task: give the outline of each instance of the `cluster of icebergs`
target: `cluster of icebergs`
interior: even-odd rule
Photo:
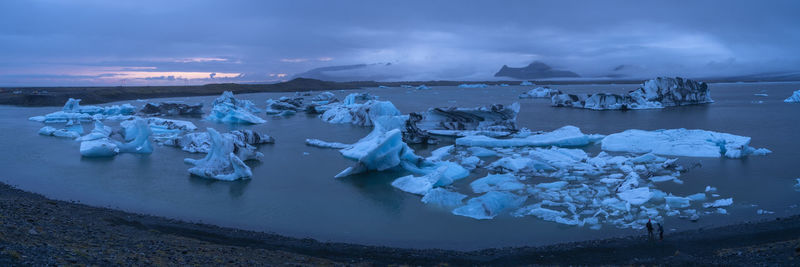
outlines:
[[[519,95],[519,98],[551,98],[555,95],[562,94],[561,90],[556,89],[552,89],[548,87],[538,87],[533,89],[532,89],[527,92],[524,93]]]
[[[707,84],[703,82],[699,82],[678,77],[676,78],[660,77],[645,82],[638,88],[624,95],[604,93],[598,93],[590,95],[586,94],[577,95],[573,94],[558,94],[551,97],[552,106],[563,107],[583,108],[597,110],[653,109],[666,107],[710,103],[714,102],[710,96],[710,91]]]
[[[509,107],[498,105],[474,108],[434,108],[423,114],[398,115],[396,111],[387,114],[365,112],[359,121],[370,121],[374,131],[354,144],[331,143],[315,139],[306,139],[309,146],[340,149],[342,155],[357,162],[335,176],[339,178],[370,171],[403,170],[410,174],[395,179],[390,185],[404,192],[419,195],[424,203],[445,208],[457,215],[480,219],[490,219],[505,212],[514,216],[534,216],[559,223],[597,228],[605,224],[621,227],[642,228],[648,219],[662,220],[664,216],[679,216],[696,221],[702,214],[728,212],[723,208],[733,203],[732,198],[720,198],[711,187],[702,192],[686,196],[675,195],[657,188],[664,182],[683,183],[680,177],[686,169],[676,164],[677,159],[663,156],[718,157],[736,158],[771,153],[766,149],[756,149],[749,146],[751,138],[712,131],[677,129],[649,131],[630,130],[605,136],[596,134],[583,134],[578,127],[566,126],[547,133],[516,129],[516,116],[520,107],[515,103]],[[410,129],[456,136],[455,144],[437,149],[427,158],[417,155],[404,136]],[[474,169],[487,169],[490,174],[470,182],[468,192],[455,186],[453,181],[468,178]],[[592,156],[580,148],[599,143],[604,151]],[[337,110],[353,104],[348,100],[328,110]]]
[[[206,157],[198,160],[186,158],[185,162],[195,166],[189,169],[189,173],[203,177],[224,180],[233,180],[251,177],[252,172],[243,160],[259,160],[264,157],[254,146],[275,142],[272,137],[249,130],[237,130],[221,134],[210,128],[205,132],[196,133],[197,127],[188,121],[149,117],[134,116],[134,107],[129,104],[107,107],[79,106],[80,99],[70,99],[61,111],[42,116],[32,117],[31,120],[52,124],[67,121],[63,130],[48,125],[40,129],[38,134],[69,138],[80,142],[80,154],[84,157],[113,157],[120,153],[149,154],[153,152],[153,142],[163,145],[178,147],[185,151],[195,153],[207,153]],[[259,118],[251,113],[261,111],[250,101],[236,99],[231,92],[226,92],[214,101],[212,110],[207,120],[229,123],[257,123]],[[139,114],[152,116],[171,115],[199,115],[202,109],[202,104],[190,105],[173,102],[156,103],[148,103],[140,110]],[[94,121],[94,129],[85,136],[81,121]],[[119,121],[120,129],[116,132],[109,126],[103,125],[102,120]],[[111,137],[115,134],[120,134],[122,141]]]

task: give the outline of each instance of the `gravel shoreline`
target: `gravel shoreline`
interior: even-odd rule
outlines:
[[[106,208],[93,207],[82,204],[55,200],[0,184],[0,265],[58,265],[75,264],[98,265],[223,265],[383,265],[398,264],[421,265],[534,265],[569,264],[588,265],[613,264],[746,265],[800,265],[800,216],[669,234],[665,236],[665,241],[649,241],[645,236],[637,236],[533,247],[488,249],[468,252],[430,249],[420,250],[320,242],[310,239],[300,239],[265,233],[183,222],[154,216],[134,214]]]

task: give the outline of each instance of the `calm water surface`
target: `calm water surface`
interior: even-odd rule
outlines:
[[[422,248],[432,247],[464,250],[492,247],[539,245],[631,234],[638,231],[607,226],[599,230],[561,225],[532,217],[514,218],[507,214],[483,221],[452,215],[447,211],[424,205],[418,196],[396,190],[389,183],[406,172],[371,173],[336,180],[333,176],[354,163],[340,156],[337,150],[309,147],[304,144],[306,137],[351,144],[366,135],[371,129],[348,125],[328,124],[314,116],[302,114],[289,118],[275,118],[261,114],[269,122],[253,126],[232,126],[207,122],[198,118],[174,117],[194,122],[201,129],[212,127],[221,131],[244,128],[260,131],[275,137],[275,145],[262,145],[259,150],[266,155],[262,162],[249,162],[254,174],[253,179],[233,182],[220,182],[189,176],[183,157],[199,158],[205,155],[188,153],[176,148],[156,146],[152,155],[123,154],[111,159],[84,159],[79,155],[79,142],[36,134],[43,124],[26,120],[32,116],[58,111],[60,107],[30,108],[0,106],[0,166],[4,170],[0,176],[3,182],[54,198],[148,214],[326,241]],[[531,88],[521,86],[477,88],[437,87],[427,91],[399,88],[335,91],[340,99],[350,92],[365,91],[391,101],[404,113],[423,111],[430,107],[449,106],[471,107],[487,104],[521,102],[518,126],[547,131],[567,125],[579,126],[585,133],[609,134],[633,128],[649,130],[671,128],[705,129],[752,137],[752,146],[770,148],[773,154],[738,160],[715,158],[680,158],[683,165],[702,163],[702,168],[694,169],[681,177],[685,184],[660,183],[658,189],[680,195],[702,192],[706,185],[716,186],[721,197],[734,197],[734,205],[728,208],[728,215],[705,215],[696,224],[676,217],[666,217],[666,231],[722,225],[799,213],[800,192],[793,190],[794,178],[800,178],[800,104],[786,104],[781,101],[800,87],[799,83],[750,83],[746,84],[711,84],[713,104],[656,110],[622,111],[596,111],[550,107],[548,99],[517,99],[517,95]],[[637,85],[566,85],[553,87],[570,93],[621,92],[634,89]],[[265,99],[294,95],[286,93],[261,93],[236,96],[252,100],[263,108]],[[157,99],[204,103],[207,111],[214,97]],[[484,170],[454,184],[466,194],[469,182],[486,174]],[[417,153],[426,157],[436,147],[452,144],[452,139],[429,147],[416,146]],[[756,209],[774,211],[772,215],[757,215]],[[599,144],[585,148],[593,154],[599,151]],[[140,107],[145,102],[125,101],[134,105]],[[757,93],[768,93],[768,97],[753,96]],[[88,133],[92,124],[83,124]]]

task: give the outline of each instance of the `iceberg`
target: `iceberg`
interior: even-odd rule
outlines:
[[[203,104],[201,103],[191,105],[175,101],[166,101],[168,102],[152,103],[146,103],[139,111],[140,114],[151,116],[175,116],[179,115],[184,116],[199,116],[203,114],[202,107],[203,109]]]
[[[233,138],[229,136],[224,136],[212,128],[207,128],[208,134],[211,140],[211,147],[206,157],[199,159],[185,158],[184,162],[195,166],[188,170],[193,175],[213,179],[228,181],[232,181],[252,177],[252,170],[238,157],[234,153],[235,146]]]
[[[256,124],[265,123],[266,121],[251,112],[261,112],[250,100],[239,100],[233,97],[233,93],[229,91],[225,91],[220,97],[213,101],[211,113],[206,118],[206,120],[223,123],[242,124]]]
[[[585,146],[602,138],[602,135],[587,135],[582,133],[578,127],[572,126],[565,126],[550,132],[532,135],[522,138],[513,138],[501,139],[485,136],[477,135],[464,137],[456,139],[456,145],[462,146],[483,147],[512,147],[535,146],[549,146],[574,147]]]
[[[421,85],[415,88],[418,90],[430,90],[431,88],[423,84],[424,85]]]
[[[98,106],[81,106],[80,103],[81,99],[77,99],[69,98],[63,107],[61,111],[54,112],[43,116],[38,116],[30,117],[29,120],[47,123],[61,123],[70,121],[81,122],[85,122],[103,119],[107,116],[130,115],[134,113],[135,109],[132,105],[128,104],[108,106],[104,107]]]
[[[461,84],[457,86],[460,88],[485,88],[489,86],[485,84],[484,84]]]
[[[245,160],[255,159],[257,160],[262,158],[264,155],[256,151],[256,145],[265,144],[271,144],[275,142],[274,138],[268,135],[249,130],[235,130],[221,135],[225,138],[230,139],[234,147],[233,150],[238,158]],[[209,153],[213,145],[212,138],[208,132],[201,132],[199,133],[190,133],[178,138],[168,140],[164,142],[164,145],[179,147],[184,151],[195,153]]]
[[[446,208],[454,208],[463,205],[463,199],[467,197],[466,195],[459,193],[450,191],[446,189],[442,188],[435,188],[428,191],[421,200],[423,203]]]
[[[800,90],[796,90],[798,91],[794,91],[792,95],[783,101],[786,103],[800,103]]]
[[[131,141],[127,143],[116,143],[119,153],[128,153],[149,154],[153,152],[153,147],[150,141],[150,137],[152,133],[150,127],[144,119],[138,118],[133,121],[133,126],[129,128],[131,128],[130,132],[136,134],[131,136],[126,135],[126,139]]]
[[[131,119],[120,122],[120,126],[122,127],[122,134],[127,142],[134,139],[138,134],[139,128],[135,126],[136,120],[143,120],[146,122],[150,129],[152,136],[156,142],[162,143],[168,140],[171,140],[179,138],[185,134],[196,130],[197,128],[192,122],[180,120],[165,119],[154,117],[144,118],[134,117]]]
[[[300,110],[304,110],[302,97],[294,98],[282,97],[277,100],[269,99],[265,101],[267,105],[266,112],[267,114],[276,115],[281,115],[279,114],[288,115],[293,114]]]
[[[647,202],[653,197],[653,193],[649,189],[648,187],[642,187],[640,188],[632,189],[617,193],[617,197],[633,205],[641,205]]]
[[[662,155],[698,157],[719,157],[738,158],[750,155],[763,155],[771,152],[766,149],[755,149],[749,146],[751,137],[740,136],[731,134],[700,130],[674,129],[647,131],[634,129],[609,135],[602,139],[602,149],[606,151],[641,153],[652,153]]]
[[[80,137],[80,133],[73,131],[69,129],[57,129],[53,127],[49,126],[46,126],[41,128],[38,132],[38,134],[48,136],[53,136],[65,138],[75,139]]]
[[[410,144],[420,144],[424,143],[429,144],[434,144],[438,143],[438,139],[431,136],[428,132],[417,127],[417,123],[423,119],[422,115],[418,113],[412,113],[408,115],[408,118],[405,122],[405,128],[403,131],[403,141]]]
[[[519,95],[519,98],[551,98],[555,95],[562,94],[562,92],[561,91],[556,89],[552,89],[548,87],[539,87],[532,89],[527,92],[524,93]]]
[[[100,139],[89,140],[81,142],[80,147],[80,154],[84,157],[112,157],[118,154],[120,151],[116,143],[106,138]]]
[[[78,141],[89,141],[107,138],[112,134],[112,128],[108,126],[104,126],[100,120],[94,122],[94,128],[89,134],[80,137],[75,140]]]
[[[350,144],[347,144],[335,142],[328,142],[317,139],[306,139],[305,141],[306,145],[322,148],[327,148],[342,149],[347,148],[351,146]]]
[[[697,104],[713,103],[707,84],[703,82],[698,82],[691,80],[678,77],[674,78],[663,77],[659,77],[645,82],[638,88],[624,95],[601,93],[589,95],[557,94],[552,96],[551,101],[553,106],[560,107],[572,107],[599,110],[653,109],[667,107]]]
[[[402,135],[400,129],[394,129],[384,132],[377,129],[366,137],[351,146],[340,151],[346,158],[357,160],[358,162],[355,167],[347,168],[335,177],[342,177],[370,170],[374,170],[381,171],[399,166],[403,160],[415,164],[422,161],[422,158],[414,154],[413,150],[402,141]]]
[[[534,86],[535,84],[531,82],[526,80],[527,81],[522,81],[520,84],[520,86]]]
[[[349,123],[361,126],[372,126],[375,118],[383,116],[400,116],[402,115],[392,103],[388,101],[369,100],[364,103],[356,103],[356,94],[351,94],[343,103],[333,105],[320,116],[324,121],[331,123]]]
[[[443,130],[452,132],[447,135],[459,135],[459,132],[470,132],[474,131],[485,132],[494,132],[503,135],[508,135],[517,131],[516,118],[520,108],[519,103],[514,102],[512,105],[506,106],[498,104],[473,108],[460,108],[454,107],[436,108],[432,108],[423,113],[413,113],[409,115],[409,123],[414,125],[420,129],[432,133]]]
[[[509,192],[495,191],[490,191],[480,196],[468,200],[466,205],[460,207],[453,210],[452,213],[456,215],[474,218],[475,219],[492,219],[501,213],[508,210],[515,209],[522,205],[527,200],[527,196],[520,196]]]
[[[469,183],[474,193],[484,193],[492,191],[513,191],[525,189],[525,185],[523,183],[519,182],[518,178],[513,175],[509,174],[493,174],[476,180],[471,183]]]
[[[703,203],[703,207],[706,208],[717,208],[722,207],[729,206],[733,204],[733,199],[731,198],[728,198],[724,199],[719,199],[709,203]]]

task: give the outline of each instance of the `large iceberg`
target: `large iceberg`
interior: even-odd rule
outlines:
[[[234,153],[235,148],[234,141],[231,137],[222,135],[212,128],[207,129],[211,142],[211,147],[206,157],[199,159],[192,159],[188,158],[184,159],[185,163],[195,166],[189,169],[190,174],[202,177],[221,180],[230,181],[252,177],[252,170]]]
[[[120,150],[117,145],[118,143],[105,138],[103,139],[90,140],[81,142],[80,147],[80,154],[84,157],[112,157],[118,154]]]
[[[561,91],[556,89],[552,89],[548,87],[539,87],[532,89],[518,96],[520,98],[550,98],[555,95],[561,94],[562,92]]]
[[[148,124],[154,139],[159,143],[164,141],[178,138],[187,133],[195,131],[197,128],[192,122],[180,120],[164,119],[155,117],[143,118],[136,117],[131,120],[126,120],[121,122],[120,125],[122,128],[122,133],[126,141],[130,141],[137,136],[137,132],[139,128],[134,126],[137,120],[143,120]]]
[[[796,90],[798,91],[794,91],[792,95],[786,99],[785,98],[784,102],[789,103],[800,103],[800,90]]]
[[[719,157],[738,158],[750,155],[763,155],[772,152],[764,148],[756,149],[749,146],[751,138],[732,134],[701,130],[673,129],[649,131],[632,129],[606,136],[601,142],[603,150],[619,152],[644,153],[651,153],[663,155],[698,157]]]
[[[242,100],[236,99],[231,91],[226,91],[219,97],[213,101],[211,113],[206,118],[206,120],[224,123],[231,123],[254,124],[265,123],[265,120],[253,114],[255,112],[261,112],[250,100]]]
[[[603,137],[600,135],[589,135],[582,133],[578,127],[572,126],[565,126],[550,132],[536,134],[532,134],[526,137],[517,137],[502,139],[479,135],[468,136],[456,139],[456,144],[460,146],[497,147],[510,147],[533,146],[551,146],[570,147],[585,146]]]
[[[204,104],[200,103],[192,105],[174,101],[166,101],[168,102],[152,103],[146,103],[139,111],[139,113],[150,116],[174,116],[178,115],[191,116],[198,116],[203,114],[202,108]]]
[[[112,128],[108,126],[103,125],[103,124],[100,120],[94,122],[94,129],[88,134],[84,136],[82,136],[76,139],[76,141],[89,141],[107,138],[111,135],[112,131]]]
[[[660,77],[645,82],[638,88],[625,95],[602,93],[587,95],[559,94],[552,96],[551,100],[553,106],[582,108],[598,110],[603,110],[648,109],[697,104],[712,103],[713,101],[710,96],[710,91],[706,83],[691,80],[678,77],[674,78]]]

